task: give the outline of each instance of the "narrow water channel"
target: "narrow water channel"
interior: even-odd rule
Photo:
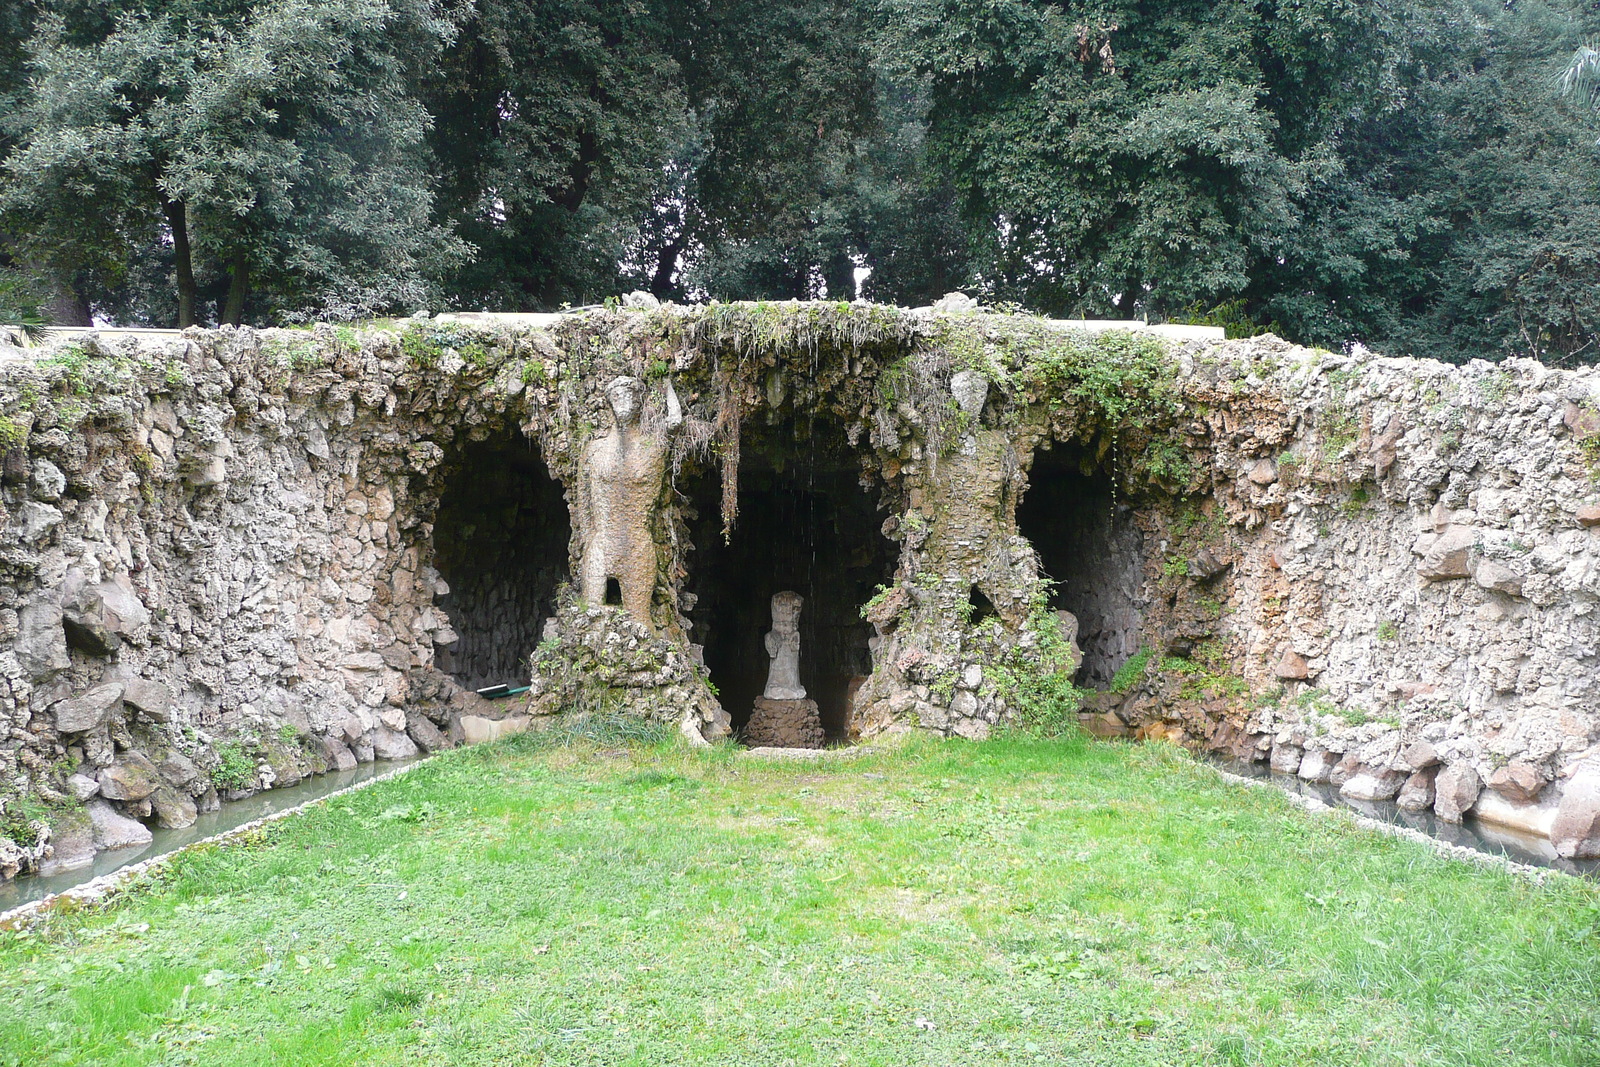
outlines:
[[[1412,812],[1403,810],[1391,801],[1363,801],[1346,798],[1331,784],[1309,782],[1292,775],[1273,774],[1264,764],[1228,760],[1216,762],[1223,769],[1241,777],[1270,782],[1286,792],[1313,798],[1333,807],[1341,807],[1375,820],[1415,830],[1452,845],[1530,865],[1553,869],[1589,878],[1600,879],[1600,859],[1574,860],[1558,857],[1547,839],[1480,821],[1469,815],[1462,825],[1453,824],[1437,819],[1432,812]]]
[[[175,830],[152,827],[153,841],[146,846],[98,852],[92,864],[47,876],[23,875],[10,882],[0,882],[0,913],[62,891],[139,862],[159,857],[188,845],[263,817],[314,800],[369,779],[385,775],[417,761],[413,759],[363,763],[348,771],[335,771],[311,777],[291,787],[269,790],[243,800],[223,803],[218,811],[200,815],[193,826]]]

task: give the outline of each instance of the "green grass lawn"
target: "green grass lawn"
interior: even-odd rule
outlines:
[[[519,740],[439,757],[405,775],[277,824],[257,843],[188,854],[158,883],[104,911],[56,917],[43,932],[0,935],[0,1064],[931,1064],[1600,1064],[1600,888],[1559,876],[1546,885],[1443,859],[1421,846],[1358,830],[1343,816],[1305,816],[1273,792],[1230,785],[1170,750],[1081,742],[912,743],[890,752],[815,762],[767,762],[733,752]]]

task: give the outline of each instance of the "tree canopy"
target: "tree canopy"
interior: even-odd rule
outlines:
[[[160,324],[337,318],[445,307],[527,310],[586,304],[638,287],[671,299],[855,296],[919,305],[955,288],[1045,314],[1216,321],[1334,348],[1351,344],[1450,359],[1527,354],[1558,360],[1600,359],[1600,288],[1596,4],[1574,0],[1058,0],[681,0],[2,0],[0,21],[0,315]]]

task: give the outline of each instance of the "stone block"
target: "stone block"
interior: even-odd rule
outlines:
[[[112,682],[97,686],[84,693],[61,701],[52,706],[57,731],[63,734],[76,733],[98,729],[106,724],[122,698],[123,686],[119,683]]]
[[[1328,781],[1339,759],[1337,755],[1322,749],[1310,749],[1305,751],[1296,772],[1301,779],[1316,783],[1323,783]]]
[[[1504,827],[1524,834],[1541,837],[1550,837],[1559,809],[1554,802],[1538,803],[1527,803],[1510,800],[1491,789],[1481,791],[1473,810],[1474,818],[1480,823]]]
[[[1472,554],[1478,543],[1478,532],[1471,527],[1459,526],[1450,526],[1437,537],[1429,547],[1417,569],[1421,576],[1432,581],[1441,581],[1467,578],[1473,575]]]
[[[532,720],[531,716],[522,715],[512,716],[499,720],[490,719],[475,715],[462,715],[459,720],[465,744],[475,744],[497,740],[504,737],[527,732],[531,725]]]
[[[90,800],[85,807],[91,821],[93,842],[98,849],[107,850],[147,846],[154,840],[151,831],[139,822],[118,813],[104,800]]]
[[[453,747],[448,739],[430,719],[416,712],[407,714],[407,732],[421,750],[430,753]]]
[[[1414,771],[1418,771],[1428,768],[1437,766],[1440,761],[1433,745],[1426,741],[1417,741],[1406,747],[1401,754],[1401,760]]]
[[[373,728],[370,735],[370,741],[375,758],[388,760],[409,758],[418,755],[418,748],[408,735],[381,725]]]
[[[1482,782],[1477,772],[1467,764],[1462,762],[1448,765],[1438,773],[1435,782],[1436,796],[1434,806],[1435,814],[1445,822],[1460,823],[1477,801],[1482,788]]]
[[[97,850],[95,845],[93,824],[87,812],[72,812],[52,820],[50,829],[51,857],[40,864],[39,873],[46,877],[84,868],[92,864]]]
[[[349,748],[340,737],[330,735],[319,738],[330,769],[345,771],[353,770],[357,765],[356,758]]]
[[[49,601],[35,601],[19,610],[18,633],[14,642],[13,651],[28,681],[36,686],[71,666],[63,624],[63,614],[59,605]]]
[[[1433,807],[1435,800],[1435,781],[1438,771],[1435,765],[1411,772],[1396,798],[1396,805],[1405,811],[1426,811]]]
[[[1513,803],[1525,804],[1534,803],[1547,783],[1539,767],[1520,761],[1515,761],[1494,771],[1487,783],[1488,787]]]
[[[1592,504],[1579,507],[1574,514],[1578,523],[1585,527],[1591,527],[1600,526],[1600,504]]]
[[[1514,597],[1521,597],[1523,593],[1523,578],[1507,566],[1491,560],[1480,560],[1474,571],[1474,579],[1480,587]]]
[[[1308,664],[1304,657],[1291,649],[1286,649],[1274,669],[1274,673],[1277,678],[1284,680],[1306,680],[1311,676]]]
[[[1558,856],[1579,859],[1600,858],[1600,764],[1586,764],[1567,782],[1550,831],[1550,839]]]
[[[951,731],[955,736],[972,741],[984,741],[990,736],[991,729],[990,724],[981,720],[967,719],[956,722]]]
[[[192,794],[198,790],[202,791],[208,781],[207,777],[191,759],[175,748],[157,752],[152,759],[162,779],[177,789]]]
[[[1247,474],[1248,480],[1258,486],[1268,486],[1278,481],[1278,474],[1276,464],[1269,457],[1256,460],[1248,469]]]
[[[1364,769],[1343,783],[1340,789],[1340,795],[1355,800],[1374,801],[1393,799],[1400,792],[1409,776],[1403,772],[1391,770]]]
[[[164,683],[138,678],[125,683],[122,698],[124,703],[135,710],[146,720],[156,723],[170,722],[175,696],[173,689]]]
[[[189,795],[167,785],[162,785],[149,798],[160,826],[171,829],[181,829],[193,825],[197,817],[197,807]]]
[[[112,765],[101,770],[99,777],[100,792],[106,799],[133,802],[142,801],[151,796],[163,783],[155,766],[144,756],[137,752],[124,752]]]
[[[1341,789],[1351,779],[1361,773],[1362,765],[1359,757],[1356,753],[1352,752],[1344,755],[1331,770],[1327,779],[1330,784]]]
[[[1270,763],[1270,768],[1273,773],[1288,775],[1297,775],[1305,754],[1300,747],[1290,744],[1278,744],[1273,747]]]

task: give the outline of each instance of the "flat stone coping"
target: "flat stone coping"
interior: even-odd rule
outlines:
[[[1176,324],[1152,324],[1137,320],[1067,319],[1035,319],[1054,329],[1090,332],[1127,331],[1151,334],[1179,341],[1221,342],[1226,339],[1223,327]],[[442,312],[421,322],[439,322],[472,325],[502,325],[534,329],[548,329],[564,318],[584,314],[589,308],[556,313],[469,312]],[[41,340],[90,335],[107,338],[124,337],[156,341],[182,338],[184,332],[176,329],[102,326],[84,327],[44,327],[39,332]],[[937,312],[929,308],[910,309],[910,313],[926,316],[979,316],[990,314],[980,309],[973,312]],[[0,333],[0,344],[15,346],[20,339],[22,348],[38,347],[39,342],[20,336],[7,337]],[[692,311],[705,305],[667,305],[667,310]],[[396,319],[397,325],[412,320]]]
[[[882,750],[872,746],[856,745],[840,747],[815,749],[768,746],[758,746],[741,749],[741,754],[748,757],[784,760],[809,760],[831,758],[853,758],[866,754],[875,753]]]

